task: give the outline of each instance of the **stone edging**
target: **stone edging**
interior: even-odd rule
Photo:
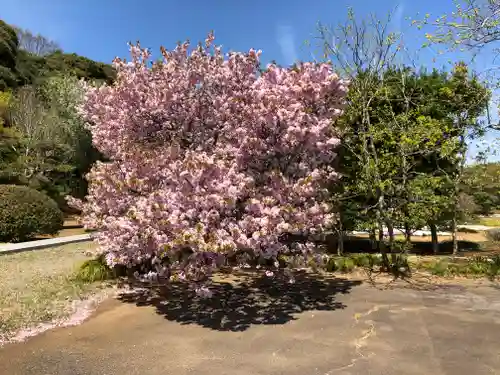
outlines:
[[[31,241],[19,243],[10,244],[6,244],[0,245],[0,255],[2,254],[36,250],[45,248],[50,247],[72,243],[76,243],[81,242],[90,241],[94,238],[91,233],[86,234],[63,237],[46,239],[42,240]]]

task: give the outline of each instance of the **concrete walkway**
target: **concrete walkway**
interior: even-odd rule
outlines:
[[[8,345],[0,350],[0,374],[19,375],[105,375],[118,374],[137,375],[192,375],[316,375],[403,375],[489,375],[500,374],[500,291],[494,287],[480,286],[469,288],[456,285],[420,290],[398,288],[382,290],[345,279],[319,279],[305,275],[294,284],[286,284],[268,279],[259,279],[217,284],[214,299],[207,302],[195,298],[186,289],[174,288],[168,291],[168,299],[153,296],[145,291],[128,294],[122,297],[122,301],[112,300],[104,304],[95,316],[80,326],[50,331],[21,344]]]
[[[0,244],[0,253],[8,253],[17,252],[40,249],[50,247],[71,243],[74,243],[88,241],[92,239],[92,233],[70,236],[40,240],[9,244]]]

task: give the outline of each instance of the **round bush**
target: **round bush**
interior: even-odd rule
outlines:
[[[485,233],[488,240],[498,242],[500,241],[500,228],[494,228],[489,230],[488,229]]]
[[[17,242],[27,240],[37,235],[51,235],[55,234],[62,228],[64,220],[63,215],[56,202],[44,194],[30,188],[24,186],[12,185],[0,185],[0,242]]]

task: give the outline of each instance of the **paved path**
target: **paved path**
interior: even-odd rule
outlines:
[[[260,280],[249,282],[245,288],[234,284],[219,284],[213,301],[205,302],[195,299],[186,290],[172,289],[168,301],[139,293],[105,303],[95,316],[80,326],[50,331],[24,343],[7,346],[0,350],[0,374],[17,375],[95,375],[127,374],[156,375],[216,374],[221,375],[331,375],[335,374],[390,375],[487,375],[500,374],[500,290],[485,286],[468,289],[458,286],[449,286],[426,291],[403,289],[381,290],[347,280],[321,280],[304,277],[292,285]]]
[[[9,244],[0,244],[0,254],[3,253],[19,252],[23,251],[40,249],[50,247],[71,243],[74,243],[88,241],[92,239],[92,233],[87,233],[89,234],[84,234],[40,240],[17,243]]]

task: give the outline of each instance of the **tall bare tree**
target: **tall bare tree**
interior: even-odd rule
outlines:
[[[25,177],[29,179],[42,171],[45,158],[52,152],[46,147],[41,146],[52,142],[57,135],[57,130],[53,116],[45,109],[38,99],[35,92],[31,87],[27,86],[18,90],[12,101],[9,112],[10,121],[14,128],[21,134],[23,143],[23,157],[24,173]]]
[[[19,27],[15,27],[19,42],[19,48],[36,55],[41,56],[47,55],[57,51],[61,49],[58,43],[45,37],[40,34],[33,34],[30,30],[21,28]]]

